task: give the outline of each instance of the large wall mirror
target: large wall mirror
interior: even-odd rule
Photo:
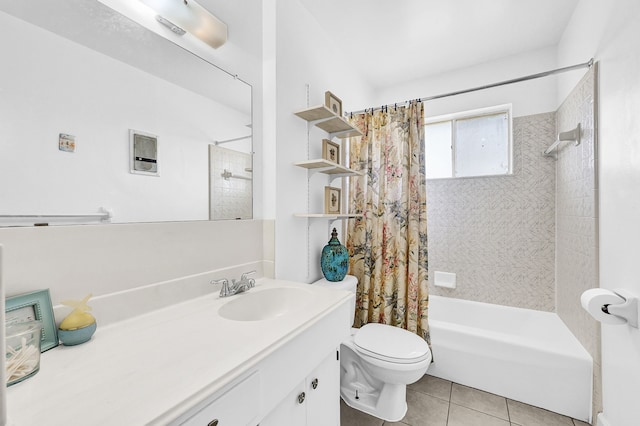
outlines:
[[[27,225],[20,216],[44,216],[39,222],[50,222],[49,217],[81,216],[107,210],[113,223],[207,220],[216,219],[247,219],[252,217],[252,141],[251,86],[239,79],[95,0],[32,0],[0,3],[0,49],[3,65],[0,69],[0,225]]]

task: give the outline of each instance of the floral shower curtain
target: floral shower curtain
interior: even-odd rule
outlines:
[[[363,217],[349,221],[347,236],[347,246],[350,256],[350,273],[358,278],[355,327],[359,327],[369,322],[384,323],[404,328],[421,336],[430,343],[428,320],[428,284],[426,193],[423,114],[423,102],[413,101],[407,106],[360,114],[352,117],[352,123],[362,131],[364,135],[350,140],[350,165],[353,170],[365,171],[364,176],[350,177],[349,196],[349,212],[362,213]]]

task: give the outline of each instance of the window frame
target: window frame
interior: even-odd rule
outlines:
[[[425,130],[427,125],[437,124],[450,122],[451,128],[451,176],[447,177],[427,177],[428,180],[456,179],[513,176],[513,161],[513,127],[512,104],[504,104],[494,106],[441,115],[425,118],[424,122]],[[479,118],[487,116],[502,114],[507,113],[507,147],[508,169],[506,173],[500,174],[475,175],[465,176],[456,176],[456,144],[457,138],[455,122],[459,120],[468,119]],[[425,138],[425,153],[427,142]]]

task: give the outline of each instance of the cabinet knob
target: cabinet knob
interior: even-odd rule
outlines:
[[[218,426],[219,420],[217,419],[216,419],[212,420],[212,421],[208,423],[208,426]]]
[[[315,378],[314,379],[311,383],[313,389],[316,389],[318,386],[318,380],[319,379]]]
[[[303,392],[298,395],[298,403],[301,404],[304,402],[305,398],[305,393]]]

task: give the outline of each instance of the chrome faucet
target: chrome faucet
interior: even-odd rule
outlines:
[[[222,287],[220,293],[220,297],[225,297],[229,296],[246,291],[255,286],[255,279],[248,276],[256,273],[256,270],[244,273],[243,273],[239,281],[232,279],[232,283],[230,285],[228,279],[224,278],[224,279],[215,280],[211,281],[211,284],[215,284],[222,283]]]

